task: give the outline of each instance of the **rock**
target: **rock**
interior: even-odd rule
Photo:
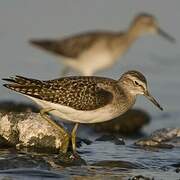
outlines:
[[[69,142],[70,140],[69,135],[65,132],[60,132],[56,127],[52,127],[45,119],[43,119],[39,113],[29,112],[6,112],[2,111],[4,112],[0,112],[0,148],[10,147],[14,147],[22,151],[24,150],[27,152],[37,152],[53,154],[51,153],[57,153],[57,155],[51,158],[51,162],[59,166],[84,165],[85,161],[78,155],[71,152],[66,151],[72,149]],[[16,159],[24,168],[23,163],[27,161],[19,157],[15,157],[15,159],[11,159],[11,162],[14,162],[14,166],[20,167],[17,162],[16,164]],[[5,166],[6,162],[8,166],[13,168],[9,161],[2,160],[1,164]],[[79,139],[79,143],[84,142],[90,144],[91,142],[85,139]],[[34,165],[33,162],[29,161],[28,166]],[[36,161],[41,162],[38,158],[34,156]],[[39,155],[40,159],[43,157]]]
[[[77,137],[76,140],[77,147],[81,147],[83,142],[84,144],[88,145],[93,144],[91,143],[93,142],[88,139],[83,138],[79,137]]]
[[[67,166],[76,166],[87,165],[85,161],[77,154],[73,154],[72,152],[67,152],[66,154],[62,153],[59,153],[54,160],[54,164],[55,163],[64,167]]]
[[[6,148],[11,147],[11,146],[7,140],[1,136],[0,137],[0,147],[3,148],[1,147]]]
[[[135,176],[131,178],[128,179],[130,180],[154,180],[154,178],[152,178],[146,177],[142,175],[139,175]]]
[[[95,140],[96,141],[108,141],[112,142],[117,145],[125,145],[125,143],[123,139],[122,138],[118,138],[116,135],[106,134],[108,135],[103,135]]]
[[[134,163],[126,161],[117,161],[106,160],[102,161],[91,164],[93,166],[97,166],[106,167],[113,168],[115,167],[127,169],[136,169],[143,168],[142,166],[136,163]]]
[[[39,113],[28,112],[24,113],[12,112],[4,113],[6,112],[0,112],[0,135],[1,139],[4,139],[9,146],[14,146],[17,148],[27,147],[37,149],[43,149],[43,151],[49,151],[60,152],[58,151],[66,152],[69,144],[69,138],[67,134],[68,133],[62,133],[57,129],[51,126],[47,121],[43,119]]]
[[[97,132],[101,132],[117,134],[126,135],[126,136],[129,135],[137,134],[140,130],[145,124],[149,123],[150,119],[151,119],[149,115],[144,111],[137,109],[133,109],[126,112],[126,113],[116,118],[111,121],[106,122],[102,123],[97,123],[92,125],[92,126],[96,133]]]
[[[174,141],[175,139],[177,140],[178,137],[180,137],[180,128],[165,128],[163,129],[157,130],[148,137],[144,138],[141,139],[134,143],[136,144],[134,145],[143,146],[155,147],[162,148],[172,148],[177,145],[178,147],[179,143],[177,141]],[[168,145],[167,143],[168,141]]]
[[[175,172],[178,173],[180,173],[180,167],[178,168],[176,168]]]

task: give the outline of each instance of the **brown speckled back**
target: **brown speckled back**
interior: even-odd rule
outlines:
[[[52,80],[47,81],[43,81],[32,79],[25,78],[21,76],[17,76],[12,79],[4,79],[4,80],[12,82],[12,84],[5,84],[4,86],[8,88],[21,93],[33,97],[43,100],[62,105],[71,107],[78,110],[93,110],[104,106],[108,104],[113,99],[113,95],[108,91],[99,87],[98,84],[105,85],[110,85],[115,86],[117,81],[111,79],[98,77],[68,77]]]

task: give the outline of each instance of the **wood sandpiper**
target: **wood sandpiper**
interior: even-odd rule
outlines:
[[[23,94],[33,100],[42,107],[41,114],[46,120],[54,126],[58,127],[61,132],[65,131],[62,127],[58,125],[48,117],[47,113],[49,112],[56,116],[61,118],[66,121],[74,122],[75,124],[71,134],[72,148],[75,153],[76,149],[76,133],[79,123],[95,123],[107,121],[112,119],[124,113],[133,106],[136,100],[136,95],[143,95],[155,104],[159,109],[163,110],[159,104],[150,94],[147,87],[147,82],[145,77],[138,71],[133,70],[125,73],[121,76],[119,80],[115,80],[108,78],[92,76],[81,76],[63,77],[63,78],[45,81],[27,78],[20,76],[15,76],[14,78],[2,79],[9,82],[12,82],[9,84],[4,84],[5,87]]]
[[[30,42],[33,45],[54,54],[55,55],[59,55],[64,57],[62,60],[65,66],[62,74],[65,75],[69,70],[70,67],[77,71],[86,76],[91,76],[97,71],[105,69],[111,67],[129,48],[133,44],[136,39],[145,34],[158,34],[162,36],[171,42],[175,42],[175,39],[162,30],[159,26],[157,21],[155,17],[149,14],[141,13],[135,17],[133,21],[130,25],[127,31],[123,32],[96,31],[79,34],[62,39],[31,39]]]

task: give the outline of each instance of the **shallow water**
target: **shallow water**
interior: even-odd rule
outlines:
[[[160,101],[165,110],[161,112],[144,98],[138,98],[136,106],[146,110],[152,115],[152,120],[150,124],[143,128],[143,132],[149,134],[155,130],[166,127],[179,127],[180,111],[180,98],[179,94],[180,84],[180,59],[179,46],[180,38],[179,31],[180,25],[178,19],[180,16],[180,1],[174,0],[145,1],[141,0],[111,1],[106,0],[102,1],[90,0],[92,1],[76,0],[63,1],[33,0],[31,1],[18,0],[14,1],[0,1],[0,22],[1,26],[0,31],[0,78],[6,77],[16,74],[27,76],[34,78],[47,79],[57,78],[63,65],[59,66],[57,58],[33,48],[28,45],[27,40],[32,37],[60,37],[85,30],[94,29],[124,29],[129,23],[134,15],[140,12],[148,12],[156,15],[163,28],[177,39],[177,43],[172,45],[158,36],[150,36],[141,38],[121,60],[117,65],[105,72],[99,72],[98,75],[112,77],[117,79],[122,72],[131,69],[136,69],[142,71],[147,77],[152,94]],[[58,179],[62,178],[73,179],[120,179],[120,177],[127,179],[136,175],[143,175],[151,178],[154,177],[158,179],[180,179],[180,174],[176,173],[172,164],[180,163],[179,152],[180,148],[166,149],[144,149],[133,146],[134,140],[125,139],[126,145],[115,145],[109,142],[95,142],[90,145],[83,145],[79,150],[80,154],[87,162],[88,166],[61,168],[48,170],[45,168],[32,167],[24,169],[20,164],[20,169],[0,170],[0,179]],[[13,99],[19,101],[28,101],[28,99],[0,87],[0,99]],[[7,159],[15,154],[3,149],[0,153],[0,159]],[[133,167],[124,168],[120,167],[119,161],[125,161],[133,163]],[[102,161],[109,161],[101,163],[99,167],[92,165]],[[101,165],[106,163],[106,167]]]
[[[121,176],[124,180],[137,175],[142,175],[146,177],[158,179],[180,179],[180,174],[175,172],[176,167],[173,166],[178,163],[180,167],[180,159],[176,156],[180,153],[178,148],[170,149],[155,149],[147,150],[140,148],[135,147],[131,145],[120,146],[107,142],[96,142],[91,145],[87,146],[84,145],[79,151],[80,155],[87,161],[88,165],[86,166],[60,167],[52,168],[50,169],[38,161],[33,164],[28,165],[29,161],[25,162],[26,166],[16,159],[15,163],[19,163],[19,167],[12,168],[5,170],[0,170],[0,178],[6,177],[16,179],[57,179],[61,178],[84,179],[94,179],[92,178],[101,179],[119,179]],[[1,151],[1,161],[3,158],[7,160],[12,156],[12,152],[7,151]],[[127,140],[126,143],[132,143]],[[3,165],[1,162],[0,169]]]

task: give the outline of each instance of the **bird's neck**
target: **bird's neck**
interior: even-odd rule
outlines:
[[[117,46],[115,47],[118,47],[118,42],[120,47],[121,46],[120,48],[122,49],[122,41],[123,43],[123,47],[126,49],[128,49],[141,35],[142,34],[140,29],[139,28],[134,26],[130,26],[130,28],[122,34],[122,32],[120,32],[118,33],[119,37],[119,41],[117,37]]]
[[[135,26],[129,26],[131,27],[127,30],[126,34],[127,40],[129,43],[133,43],[135,41],[142,35],[142,31],[140,27],[133,25]]]
[[[120,81],[118,83],[121,90],[120,89],[120,94],[123,95],[123,99],[122,97],[119,98],[121,102],[121,106],[124,102],[125,107],[127,110],[132,107],[135,103],[136,99],[136,95],[132,94],[129,90],[129,88]]]

